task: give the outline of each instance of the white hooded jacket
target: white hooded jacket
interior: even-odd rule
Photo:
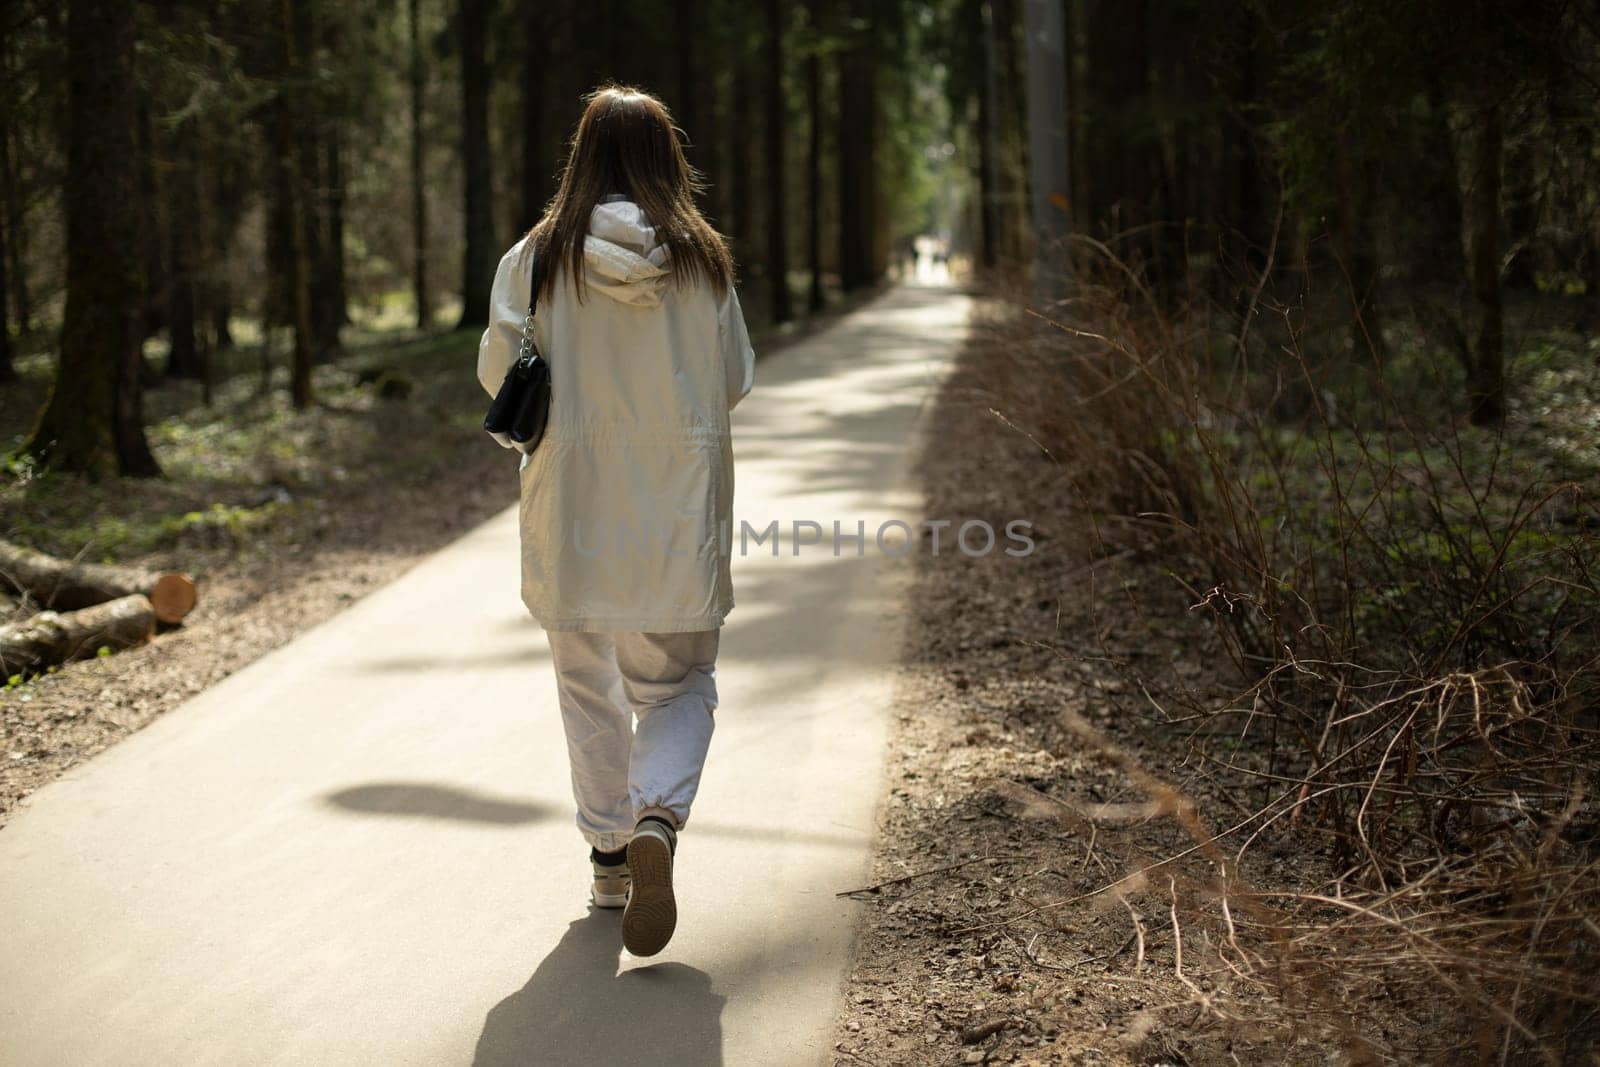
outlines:
[[[595,207],[584,251],[584,300],[580,302],[569,270],[562,269],[552,294],[540,298],[534,325],[534,341],[550,366],[552,393],[549,423],[538,448],[520,466],[521,593],[524,604],[546,630],[676,632],[717,628],[733,605],[730,572],[733,470],[728,413],[752,387],[754,356],[734,289],[719,296],[705,281],[681,288],[671,277],[668,252],[636,203],[613,195]],[[492,396],[516,356],[528,303],[532,263],[519,240],[501,259],[492,288],[490,321],[480,343],[476,374]]]

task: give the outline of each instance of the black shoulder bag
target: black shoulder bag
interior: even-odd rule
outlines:
[[[534,320],[540,283],[536,258],[530,290],[530,302],[524,322],[518,358],[508,370],[484,420],[484,429],[504,444],[508,442],[522,452],[531,454],[538,446],[547,426],[551,391],[549,366],[538,351],[533,339]]]

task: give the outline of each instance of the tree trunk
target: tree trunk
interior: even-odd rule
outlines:
[[[497,262],[492,209],[492,172],[488,124],[491,75],[485,56],[490,11],[493,0],[460,0],[459,25],[463,111],[462,134],[462,155],[464,166],[464,213],[465,237],[462,296],[460,327],[486,325],[494,270]]]
[[[232,304],[230,294],[225,290],[219,293],[216,301],[212,308],[211,321],[214,351],[224,351],[232,348],[236,345],[231,332]]]
[[[426,81],[423,49],[421,42],[419,0],[408,0],[408,15],[411,142],[410,164],[412,189],[413,285],[417,327],[423,330],[430,328],[433,315],[426,274],[428,252],[424,139],[423,122]]]
[[[1090,146],[1085,163],[1091,180],[1080,194],[1091,199],[1086,212],[1096,225],[1114,234],[1148,222],[1150,199],[1150,154],[1141,135],[1142,117],[1149,114],[1148,9],[1146,0],[1096,0],[1086,20],[1087,58],[1086,142]],[[1149,240],[1142,240],[1135,247],[1148,254]]]
[[[1382,342],[1381,315],[1378,292],[1379,270],[1377,246],[1378,216],[1377,164],[1372,154],[1353,149],[1340,163],[1334,176],[1337,199],[1337,215],[1329,238],[1342,277],[1339,282],[1348,292],[1350,312],[1349,327],[1352,345],[1357,352],[1370,351],[1382,367],[1386,353]]]
[[[982,37],[983,69],[983,84],[977,96],[977,122],[980,246],[980,264],[987,269],[994,269],[999,263],[999,214],[997,208],[997,121],[998,107],[997,62],[992,9],[987,0],[970,0],[977,10],[976,24]]]
[[[149,600],[136,594],[96,606],[67,613],[43,612],[23,622],[0,626],[0,667],[6,675],[38,672],[49,666],[77,659],[94,657],[102,647],[120,650],[146,643],[153,637],[156,619]]]
[[[139,254],[144,258],[141,276],[145,281],[140,322],[141,342],[164,330],[167,324],[167,305],[164,282],[168,275],[167,249],[157,221],[156,207],[160,202],[156,173],[158,152],[152,116],[152,103],[147,94],[141,94],[136,107],[136,156],[130,162],[137,172],[137,202],[151,212],[151,220],[140,218],[141,237],[149,237],[140,245]],[[142,381],[153,382],[152,375],[143,375]]]
[[[277,150],[281,224],[288,245],[283,249],[287,308],[292,335],[291,400],[296,409],[304,409],[312,403],[313,322],[310,286],[311,254],[307,238],[308,227],[304,177],[301,168],[304,156],[296,142],[296,135],[305,135],[304,125],[299,119],[303,72],[297,46],[298,7],[308,0],[280,0],[280,56],[282,77],[275,121],[275,137]]]
[[[347,280],[345,261],[345,180],[343,162],[343,133],[339,122],[329,122],[327,142],[327,159],[328,163],[326,192],[327,230],[326,259],[330,293],[328,303],[329,318],[328,323],[331,346],[335,351],[341,348],[340,328],[349,322]]]
[[[27,237],[26,214],[18,186],[16,167],[17,152],[13,149],[17,131],[12,114],[8,109],[0,119],[0,217],[3,221],[6,237],[3,253],[7,258],[0,273],[10,287],[6,295],[17,324],[19,334],[28,333],[32,323],[31,299],[25,272]],[[0,79],[11,84],[16,77],[11,60],[9,39],[0,36]],[[0,18],[0,34],[4,34],[7,20]]]
[[[1240,53],[1229,95],[1232,106],[1223,129],[1222,208],[1224,223],[1229,227],[1228,242],[1235,247],[1235,255],[1253,279],[1263,269],[1272,235],[1264,191],[1270,187],[1269,176],[1261,158],[1251,117],[1261,98],[1260,82],[1261,50],[1256,39],[1256,14],[1243,6],[1235,11],[1231,23]]]
[[[1067,147],[1066,44],[1061,0],[1026,0],[1024,11],[1028,41],[1027,70],[1030,176],[1034,246],[1034,288],[1037,301],[1048,306],[1064,295],[1067,262],[1065,242],[1070,230],[1070,204],[1068,197],[1070,174]]]
[[[793,313],[788,281],[787,245],[788,209],[786,193],[785,149],[787,103],[784,92],[784,12],[781,0],[767,0],[766,81],[766,166],[768,215],[767,220],[767,270],[770,289],[770,321],[778,325],[792,320]]]
[[[0,130],[0,165],[0,182],[5,186],[0,193],[7,229],[8,280],[10,287],[9,298],[14,305],[13,312],[19,334],[26,334],[33,326],[31,295],[25,268],[28,237],[25,210],[19,193],[13,144],[14,130]]]
[[[698,4],[693,0],[678,0],[673,6],[675,11],[676,93],[677,99],[672,102],[672,110],[678,125],[686,134],[685,152],[691,165],[703,170],[705,166],[700,147],[694,138],[701,129],[699,99],[701,72],[697,65],[697,43],[700,37]]]
[[[1600,232],[1591,232],[1582,256],[1584,285],[1584,295],[1586,311],[1585,321],[1589,330],[1600,330]]]
[[[202,208],[198,192],[194,143],[196,118],[185,118],[171,138],[172,155],[167,180],[169,213],[168,224],[167,330],[169,339],[169,354],[165,370],[168,377],[204,380],[205,370],[196,341],[195,253]]]
[[[1018,43],[1022,22],[1020,0],[990,0],[993,19],[997,78],[1001,93],[995,113],[998,163],[996,189],[999,205],[1000,260],[1021,263],[1026,259],[1031,228],[1028,222],[1026,100],[1026,72],[1021,48]]]
[[[532,0],[523,4],[524,37],[521,76],[523,120],[521,214],[518,230],[525,233],[539,220],[550,196],[550,180],[553,167],[549,151],[545,117],[550,108],[547,72],[550,60],[548,45],[551,30],[545,13],[548,5]]]
[[[428,249],[425,183],[425,160],[423,122],[426,81],[420,26],[420,0],[408,0],[409,83],[410,87],[410,174],[412,187],[413,295],[418,329],[427,329],[431,325],[432,309],[426,274]]]
[[[291,30],[294,70],[292,89],[292,147],[295,152],[296,193],[306,264],[311,331],[310,346],[313,363],[328,362],[340,350],[339,327],[343,322],[342,264],[335,265],[342,252],[333,246],[334,227],[332,221],[334,171],[338,164],[333,145],[333,122],[321,104],[317,83],[320,66],[315,8],[317,0],[292,0]]]
[[[733,42],[734,54],[732,120],[728,128],[729,150],[730,212],[729,229],[736,260],[742,264],[749,261],[753,235],[750,188],[752,168],[751,136],[752,118],[748,29],[739,14],[729,14],[734,23]]]
[[[822,0],[809,0],[809,25],[810,33],[806,66],[808,123],[807,194],[807,249],[810,278],[808,309],[814,313],[824,309],[825,297],[823,280],[821,211],[822,201],[822,79],[820,53],[822,42]]]
[[[10,337],[9,266],[14,242],[9,197],[0,200],[0,383],[9,383],[17,380]],[[8,183],[11,167],[9,147],[12,114],[9,108],[0,112],[0,180]],[[0,71],[10,80],[9,43],[6,34],[6,20],[0,18]]]
[[[1472,136],[1467,188],[1463,199],[1466,208],[1467,266],[1472,296],[1472,341],[1473,373],[1467,387],[1471,422],[1481,426],[1500,425],[1505,414],[1502,300],[1499,272],[1501,254],[1500,227],[1503,139],[1503,118],[1499,102],[1484,105],[1477,116]]]
[[[119,474],[159,474],[145,441],[139,402],[140,331],[143,296],[138,168],[129,164],[137,154],[137,83],[134,71],[136,16],[134,5],[71,0],[67,15],[68,135],[67,170],[73,177],[63,192],[66,232],[66,299],[55,387],[25,450],[52,467],[101,479]]]
[[[18,378],[15,366],[10,337],[9,289],[7,271],[11,240],[8,214],[0,210],[0,383],[14,383]],[[0,165],[4,164],[4,144],[7,134],[4,129],[0,129]]]
[[[877,280],[872,266],[875,229],[874,133],[876,102],[876,60],[873,42],[876,27],[870,23],[868,3],[856,0],[851,5],[853,39],[839,52],[839,270],[842,289],[853,292]]]

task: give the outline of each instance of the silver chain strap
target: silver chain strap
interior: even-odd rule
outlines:
[[[533,335],[534,316],[531,310],[525,317],[518,359],[519,364],[530,364],[535,354]]]

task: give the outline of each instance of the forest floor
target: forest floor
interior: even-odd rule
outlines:
[[[1081,520],[1052,485],[1057,471],[1033,444],[995,419],[983,389],[981,341],[964,351],[939,398],[921,468],[927,515],[982,517],[998,528],[1015,517],[1031,520],[1037,549],[1026,558],[919,552],[890,748],[873,884],[851,895],[864,903],[863,928],[835,1046],[835,1064],[1161,1064],[1261,1062],[1264,1050],[1209,1031],[1191,990],[1174,970],[1170,930],[1160,892],[1092,895],[1125,873],[1129,857],[1178,851],[1182,834],[1141,814],[1142,792],[1116,764],[1086,747],[1067,725],[1071,713],[1121,735],[1136,758],[1160,765],[1159,739],[1140,737],[1145,715],[1096,646],[1134,656],[1158,654],[1128,620],[1107,613],[1086,590],[1145,580],[1149,569],[1115,558],[1090,565]],[[1127,810],[1090,834],[1083,834],[1067,803]],[[1186,652],[1178,669],[1197,677],[1207,669],[1198,649]],[[1289,1062],[1292,1049],[1277,1045],[1272,1062]]]
[[[1028,557],[917,553],[872,883],[849,895],[863,904],[862,931],[834,1045],[834,1064],[1314,1064],[1378,1061],[1352,1051],[1368,1042],[1399,1062],[1418,1062],[1439,1007],[1374,983],[1352,990],[1307,978],[1290,1008],[1229,962],[1233,923],[1190,921],[1197,900],[1215,911],[1216,864],[1196,836],[1217,834],[1260,807],[1273,783],[1208,774],[1188,735],[1193,725],[1163,709],[1139,679],[1168,678],[1204,699],[1225,700],[1235,683],[1210,625],[1160,557],[1133,551],[1106,552],[1063,483],[1059,463],[1000,413],[1016,410],[994,375],[981,326],[941,391],[920,467],[927,515],[984,518],[998,529],[1013,518],[1031,519],[1038,548]],[[1268,834],[1255,844],[1246,870],[1256,886],[1289,892],[1315,887],[1335,870],[1331,850],[1316,840]],[[1548,443],[1593,458],[1583,432],[1600,399],[1585,387]],[[1265,931],[1239,914],[1238,938],[1248,944]],[[1338,974],[1337,960],[1323,956],[1307,973]],[[1241,743],[1235,758],[1248,764],[1262,754]],[[1193,798],[1193,812],[1172,796]]]
[[[316,404],[297,413],[287,401],[284,368],[274,368],[271,389],[263,396],[256,347],[233,350],[222,367],[212,406],[204,406],[195,382],[164,381],[145,392],[149,440],[166,477],[99,484],[33,471],[14,461],[0,484],[0,537],[59,556],[185,571],[196,579],[201,597],[181,626],[162,627],[153,643],[135,650],[78,661],[31,678],[12,677],[0,689],[0,827],[27,795],[228,675],[384,585],[516,499],[516,457],[488,441],[480,426],[486,398],[475,376],[476,330],[423,335],[354,331],[342,358],[314,370]],[[23,382],[0,391],[0,441],[11,449],[22,440],[47,393],[51,361],[43,355],[22,360]],[[833,303],[827,311],[779,331],[751,323],[759,355],[792,343],[870,298],[874,290]],[[0,608],[0,622],[24,616],[37,606],[8,600]]]

